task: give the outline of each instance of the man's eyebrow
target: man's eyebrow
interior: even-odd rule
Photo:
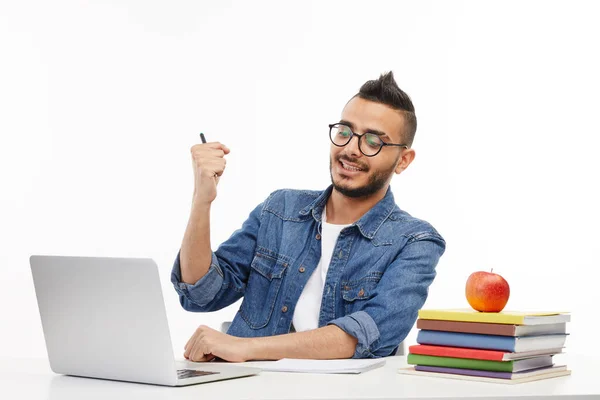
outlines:
[[[385,137],[389,139],[390,137],[384,132],[372,129],[368,129],[364,132],[366,133],[370,133],[374,134],[378,136]],[[344,120],[340,120],[339,123],[349,126],[350,128],[354,130],[354,124],[351,123],[351,122]]]
[[[354,124],[348,121],[341,119],[339,122],[339,123],[347,126],[351,128],[352,129],[354,129]]]

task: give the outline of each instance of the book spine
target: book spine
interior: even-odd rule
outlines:
[[[453,368],[468,369],[493,371],[504,372],[512,372],[513,365],[513,361],[499,361],[479,360],[455,358],[430,356],[411,354],[409,354],[407,358],[407,363],[409,364],[416,365]]]
[[[505,352],[488,350],[474,349],[443,346],[421,345],[414,345],[409,347],[409,353],[415,354],[436,356],[445,357],[464,358],[485,360],[498,361],[503,361],[503,359]]]
[[[470,348],[514,352],[515,346],[515,337],[474,334],[466,333],[447,332],[420,330],[417,336],[417,343],[422,344],[456,347]]]
[[[511,379],[513,374],[510,372],[502,372],[479,370],[467,369],[453,368],[443,367],[423,366],[415,365],[415,370],[419,371],[423,371],[441,373],[456,374],[469,376],[484,377],[494,378],[501,379]]]
[[[504,324],[521,325],[525,322],[523,316],[498,313],[487,313],[485,312],[473,313],[445,311],[431,310],[418,310],[418,317],[422,319],[431,320],[459,321],[464,322],[474,322],[495,323]]]
[[[467,333],[486,334],[506,336],[516,336],[516,329],[515,325],[500,324],[488,323],[468,322],[434,320],[433,320],[417,319],[417,329]]]

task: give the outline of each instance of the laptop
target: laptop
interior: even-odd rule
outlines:
[[[175,361],[157,265],[151,258],[114,258],[31,255],[30,263],[51,370],[58,374],[170,386],[181,386],[255,375],[260,369],[215,362],[199,363]]]

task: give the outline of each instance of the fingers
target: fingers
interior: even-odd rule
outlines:
[[[192,361],[197,361],[201,360],[204,356],[203,348],[204,347],[201,341],[195,335],[194,339],[186,349],[184,353],[184,357]]]
[[[191,355],[195,352],[197,347],[198,347],[203,335],[203,331],[204,327],[205,326],[201,325],[196,330],[189,340],[185,347],[184,357],[189,359]]]
[[[198,349],[199,350],[195,352],[190,356],[189,360],[195,362],[209,362],[217,357],[212,354],[213,353],[208,353],[206,354]]]
[[[201,324],[196,330],[190,339],[189,339],[184,348],[184,357],[189,360],[197,362],[206,362],[211,360],[216,357],[211,353],[209,345],[206,339],[206,333],[211,329]]]
[[[192,152],[196,150],[209,150],[209,149],[222,151],[225,154],[229,154],[230,150],[227,146],[219,142],[210,142],[206,143],[193,145],[191,149]]]
[[[184,347],[184,351],[188,349],[188,348],[192,342],[192,338],[193,340],[195,335],[192,335],[188,340],[185,345]],[[185,356],[185,353],[184,354]]]
[[[225,154],[229,153],[231,151],[230,150],[226,145],[219,142],[207,142],[209,143],[201,144],[202,145],[206,147],[216,149],[220,149],[225,152]]]
[[[184,356],[186,359],[190,359],[190,357],[193,353],[194,348],[194,344],[196,340],[196,332],[190,339],[186,345],[184,349]]]
[[[203,154],[206,154],[207,156],[216,157],[220,157],[222,158],[226,154],[224,150],[223,149],[213,148],[205,148],[207,149],[202,149]]]
[[[195,362],[209,362],[216,358],[215,356],[211,354],[207,354],[199,357],[193,356],[188,360]]]
[[[222,156],[223,152],[221,150],[221,156],[213,156],[205,154],[192,154],[192,162],[194,170],[199,172],[206,176],[210,176],[221,175],[225,168],[227,163],[226,159]]]
[[[205,146],[203,145],[196,145],[191,148],[192,159],[197,160],[215,158],[222,158],[228,153],[222,149],[208,148],[201,148],[203,147],[198,148],[198,146]]]
[[[216,176],[220,177],[223,173],[226,166],[226,160],[224,156],[229,153],[229,149],[220,143],[216,142],[194,145],[191,149],[192,159],[194,166],[194,171],[200,172],[203,176],[210,177]]]
[[[226,166],[225,159],[219,160],[207,161],[198,166],[202,175],[209,177],[218,176],[222,175]]]

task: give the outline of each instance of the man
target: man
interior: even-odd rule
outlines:
[[[226,334],[201,325],[186,344],[184,356],[191,361],[209,361],[216,357],[229,361],[270,360],[285,358],[333,359],[338,358],[368,358],[392,355],[413,326],[435,276],[435,268],[445,249],[445,241],[431,225],[410,215],[395,204],[389,184],[394,173],[399,174],[408,167],[415,157],[415,152],[411,147],[416,130],[416,117],[411,99],[398,87],[390,71],[378,79],[366,82],[344,108],[339,123],[330,125],[330,170],[332,185],[324,191],[279,190],[274,192],[251,212],[249,217],[237,231],[213,253],[210,242],[210,207],[216,196],[216,187],[225,167],[225,155],[231,151],[221,143],[198,144],[191,147],[195,182],[192,210],[180,250],[174,265],[171,279],[185,309],[198,312],[214,311],[230,305],[243,296],[243,301]]]

